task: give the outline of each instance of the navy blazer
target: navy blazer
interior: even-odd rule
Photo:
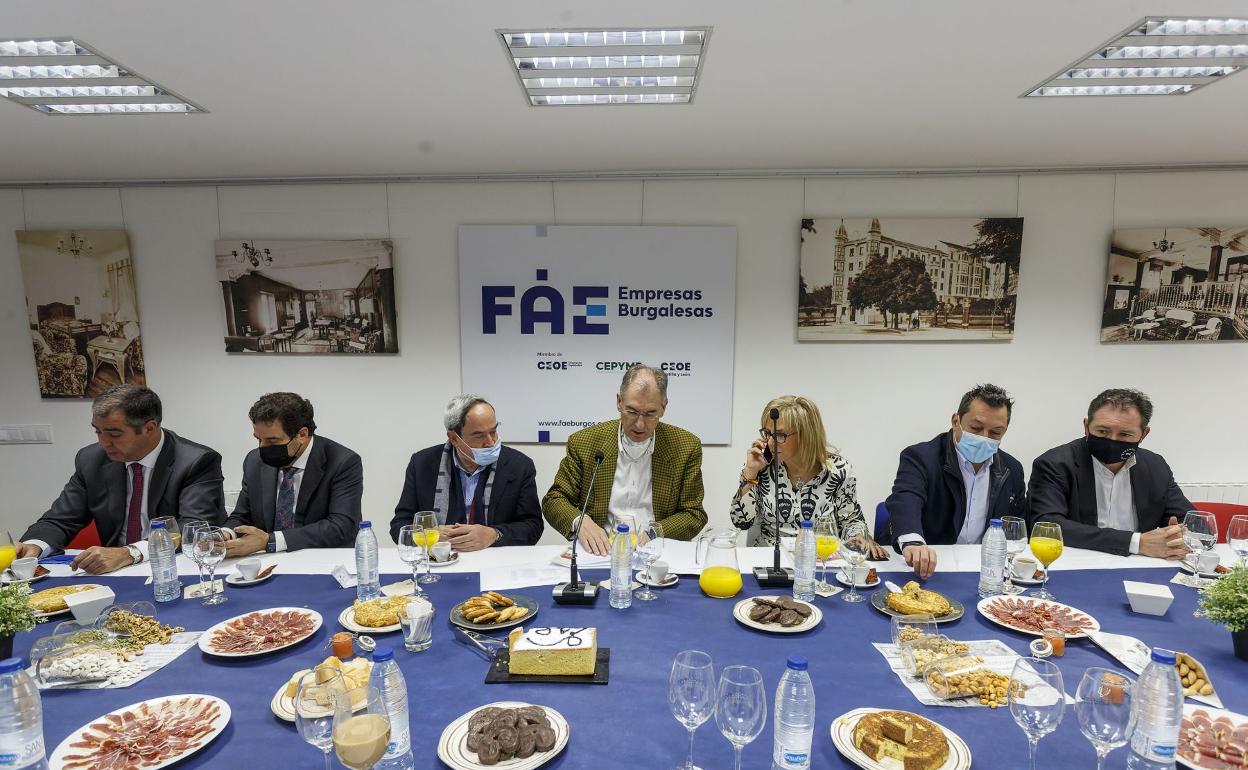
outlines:
[[[912,533],[919,533],[929,545],[955,544],[965,519],[967,502],[965,488],[951,429],[928,441],[910,446],[901,452],[899,466],[892,491],[885,503],[889,516],[890,537],[896,549],[896,537]],[[1027,504],[1026,486],[1022,466],[1014,457],[998,449],[989,471],[988,519],[1014,516],[1025,519]]]
[[[486,514],[486,523],[500,532],[501,536],[494,546],[535,545],[541,536],[544,524],[535,483],[536,473],[533,461],[521,452],[504,445],[495,469],[490,501]],[[441,459],[445,444],[439,444],[413,454],[406,471],[403,491],[390,526],[391,537],[397,541],[399,529],[413,521],[416,512],[432,510]]]

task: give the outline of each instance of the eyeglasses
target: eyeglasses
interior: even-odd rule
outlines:
[[[628,419],[635,420],[640,418],[646,421],[651,421],[656,420],[660,417],[660,413],[656,411],[648,412],[640,412],[630,407],[624,407],[621,411]]]
[[[769,441],[774,438],[779,444],[783,444],[792,436],[797,435],[796,433],[778,432],[774,434],[770,431],[766,429],[759,429],[759,436]]]

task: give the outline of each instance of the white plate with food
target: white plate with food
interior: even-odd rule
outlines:
[[[455,770],[487,770],[492,767],[507,770],[534,770],[558,755],[567,745],[570,735],[570,728],[566,719],[557,711],[549,707],[511,701],[490,703],[458,717],[445,728],[438,742],[437,753],[442,761]],[[468,737],[483,726],[487,731],[489,722],[488,709],[502,710],[511,709],[530,710],[531,714],[539,710],[543,713],[549,733],[543,734],[541,742],[536,743],[532,754],[525,757],[513,756],[507,759],[500,759],[488,765],[481,762],[476,750],[469,749]],[[474,745],[474,749],[479,749],[480,745]],[[482,732],[478,732],[478,741]]]
[[[266,654],[290,647],[312,636],[323,624],[322,616],[314,610],[292,607],[279,607],[246,613],[223,621],[211,627],[198,638],[198,646],[204,653],[220,657],[248,657]]]
[[[428,602],[427,597],[410,595],[384,596],[345,608],[338,617],[338,621],[344,628],[357,633],[370,634],[396,632],[402,629],[398,618],[400,613],[406,612],[407,605],[414,601]]]
[[[1037,637],[1042,636],[1042,628],[1057,627],[1065,631],[1067,639],[1087,638],[1086,631],[1099,631],[1101,627],[1097,620],[1079,609],[1063,604],[1027,596],[991,596],[978,601],[977,608],[980,614],[997,625]]]
[[[225,582],[233,586],[240,587],[245,587],[257,585],[263,583],[272,578],[275,574],[275,565],[270,565],[259,572],[256,578],[249,580],[240,573],[236,571],[231,573],[225,578]]]
[[[64,600],[64,595],[80,592],[102,587],[98,584],[85,583],[59,586],[36,592],[28,599],[28,604],[35,610],[34,615],[37,619],[51,618],[71,612]]]
[[[646,571],[642,570],[635,573],[635,580],[643,585],[655,588],[667,588],[676,585],[679,581],[679,577],[676,573],[668,572],[663,581],[652,581]]]
[[[1180,735],[1180,742],[1175,756],[1179,764],[1195,770],[1223,770],[1223,768],[1244,766],[1244,746],[1248,744],[1248,717],[1234,712],[1187,703],[1184,707]],[[1219,754],[1227,758],[1221,760]]]
[[[1179,563],[1180,570],[1187,574],[1194,575],[1201,578],[1208,579],[1218,579],[1229,573],[1230,568],[1224,565],[1219,564],[1217,568],[1225,571],[1200,571],[1194,566],[1186,560],[1181,560]]]
[[[295,698],[299,681],[306,675],[327,666],[336,669],[343,677],[346,688],[352,690],[365,686],[373,665],[372,661],[358,656],[344,663],[331,656],[313,669],[305,669],[295,672],[275,693],[270,704],[272,714],[288,722],[296,722]],[[332,707],[326,704],[324,710],[317,714],[309,714],[305,711],[306,716],[325,716],[332,713]],[[354,710],[358,711],[366,705],[367,700],[360,700]]]
[[[6,585],[20,583],[31,584],[45,579],[50,576],[51,572],[48,568],[42,565],[37,565],[35,574],[29,578],[23,578],[19,577],[10,569],[5,569],[0,575],[0,584]]]
[[[431,558],[428,563],[431,568],[440,568],[452,566],[458,563],[460,559],[460,555],[459,552],[452,552],[451,556],[447,559],[443,561],[439,561]]]
[[[872,570],[859,568],[855,573],[856,581],[856,587],[860,589],[873,588],[880,584],[880,578],[877,572],[874,576],[874,580],[869,580],[872,575]],[[850,578],[846,572],[842,570],[838,570],[834,573],[837,581],[848,588],[851,584]]]
[[[338,617],[338,623],[348,630],[358,633],[371,634],[377,634],[393,632],[401,630],[401,624],[397,623],[374,627],[367,626],[356,622],[355,617],[355,606],[344,608]]]
[[[146,770],[158,770],[181,760],[212,742],[225,728],[231,718],[231,709],[225,701],[209,695],[188,694],[157,697],[115,710],[74,731],[60,743],[48,758],[51,770],[107,770],[142,767]]]
[[[848,712],[833,720],[830,729],[833,742],[842,755],[858,766],[867,770],[896,770],[902,762],[888,757],[882,762],[873,758],[855,745],[854,735],[856,726],[865,716],[890,711],[871,707],[861,707]],[[970,749],[960,736],[936,722],[911,713],[899,711],[892,712],[918,718],[921,724],[931,725],[939,729],[945,739],[946,757],[943,763],[936,766],[936,770],[967,770],[973,765]],[[939,744],[928,740],[914,746],[914,752],[939,753]],[[893,743],[888,747],[889,751],[899,752],[906,747]],[[920,735],[931,736],[931,732],[925,732]]]
[[[810,603],[794,599],[789,596],[757,596],[741,600],[733,607],[733,615],[736,620],[744,625],[764,632],[787,634],[807,632],[821,623],[822,613],[819,608]]]

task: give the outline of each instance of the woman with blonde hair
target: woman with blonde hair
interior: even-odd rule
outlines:
[[[855,522],[867,526],[856,496],[856,482],[850,463],[828,444],[821,414],[813,401],[801,396],[787,395],[772,399],[761,412],[759,437],[748,448],[737,494],[733,499],[730,515],[735,527],[750,530],[748,546],[769,546],[774,544],[778,508],[780,536],[795,536],[800,521],[830,516],[840,533]],[[872,542],[872,555],[878,559],[886,556],[884,549]],[[778,457],[776,478],[769,467],[771,452]],[[774,408],[779,414],[774,433],[770,414]]]

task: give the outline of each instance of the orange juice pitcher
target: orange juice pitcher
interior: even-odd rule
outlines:
[[[697,538],[695,545],[696,560],[702,569],[699,579],[699,586],[704,593],[714,598],[731,598],[739,592],[743,585],[737,557],[737,543],[738,531],[734,529],[707,530]]]

